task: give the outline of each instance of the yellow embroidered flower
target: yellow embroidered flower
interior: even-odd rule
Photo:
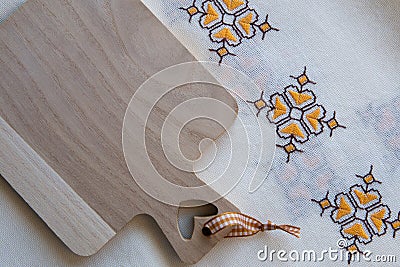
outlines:
[[[391,213],[390,208],[382,203],[382,198],[380,192],[375,189],[367,189],[372,184],[370,180],[362,179],[366,187],[357,184],[351,187],[347,193],[340,193],[336,195],[334,205],[331,204],[327,194],[325,198],[320,201],[312,200],[320,205],[322,209],[321,217],[324,210],[332,209],[331,218],[334,223],[341,225],[341,236],[349,241],[349,245],[345,247],[349,252],[360,252],[359,244],[367,244],[372,242],[374,236],[381,236],[387,233],[388,226],[393,227],[393,239],[400,228],[400,220],[390,221]],[[372,166],[370,173],[363,177],[373,176],[372,172],[373,168]],[[356,177],[362,177],[358,175]]]
[[[259,16],[255,10],[248,7],[248,0],[204,0],[197,6],[195,0],[192,5],[186,8],[180,8],[187,12],[190,17],[189,22],[191,22],[192,18],[199,15],[199,23],[202,28],[209,30],[209,36],[211,41],[223,45],[215,49],[208,49],[211,51],[216,52],[220,59],[218,63],[221,63],[224,57],[229,55],[236,56],[236,55],[230,52],[228,47],[235,47],[241,44],[243,39],[251,39],[256,35],[257,29],[263,34],[262,39],[264,39],[266,33],[270,31],[279,31],[279,29],[273,27],[268,21],[268,15],[264,21],[258,24],[258,20]]]
[[[299,77],[289,76],[295,79],[300,87],[293,85],[287,86],[282,93],[276,93],[271,95],[269,101],[264,100],[264,92],[261,96],[261,98],[255,101],[246,101],[253,104],[258,111],[257,117],[264,108],[268,107],[267,118],[269,121],[277,126],[277,134],[281,139],[290,140],[289,143],[276,145],[283,148],[287,155],[287,162],[289,162],[291,154],[303,151],[297,147],[297,143],[303,144],[307,142],[312,135],[317,136],[323,132],[325,125],[329,128],[331,137],[334,129],[347,127],[340,125],[336,118],[336,111],[333,117],[325,122],[326,110],[322,105],[317,104],[317,98],[313,91],[309,89],[302,89],[308,84],[317,84],[308,78],[305,68],[303,73]]]
[[[385,233],[387,228],[386,221],[390,216],[390,211],[388,207],[381,204],[381,196],[379,191],[373,189],[367,191],[360,185],[355,185],[349,189],[349,194],[341,193],[336,196],[334,209],[331,214],[331,219],[336,223],[343,224],[342,229],[343,236],[349,239],[354,238],[359,238],[362,243],[366,244],[366,241],[371,241],[371,237],[367,238],[365,237],[370,235],[368,229],[372,229],[375,235],[381,235]],[[362,225],[358,225],[356,226],[352,223],[355,219],[362,222]],[[358,231],[354,231],[357,227]]]
[[[325,117],[326,112],[323,106],[316,104],[316,98],[313,92],[308,90],[300,91],[297,86],[292,85],[285,88],[284,94],[275,94],[270,97],[270,106],[271,108],[266,117],[273,123],[277,124],[277,132],[278,136],[284,139],[294,139],[300,143],[304,143],[308,141],[311,134],[318,135],[323,131],[323,126],[322,121]]]

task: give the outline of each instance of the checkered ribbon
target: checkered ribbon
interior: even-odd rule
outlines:
[[[229,226],[234,226],[232,230],[226,237],[245,237],[254,235],[261,231],[261,232],[273,230],[281,230],[286,232],[300,239],[300,228],[295,226],[287,225],[277,225],[269,221],[265,224],[247,215],[241,213],[227,212],[219,215],[206,222],[202,230],[204,235],[209,236],[214,234],[220,231]]]

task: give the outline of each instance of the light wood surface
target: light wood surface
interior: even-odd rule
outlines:
[[[139,214],[149,214],[155,219],[182,260],[189,263],[195,263],[208,252],[229,229],[213,238],[204,237],[201,233],[201,224],[209,218],[196,218],[194,236],[189,240],[182,239],[177,223],[178,207],[159,202],[141,190],[132,177],[125,163],[121,138],[124,115],[131,97],[143,82],[154,74],[172,65],[196,60],[139,0],[98,1],[94,0],[30,0],[0,26],[0,172],[13,187],[63,241],[78,255],[91,255],[98,250],[135,216]],[[148,153],[157,170],[170,182],[183,186],[199,186],[203,184],[193,172],[184,172],[171,165],[163,154],[160,138],[160,130],[167,115],[178,104],[194,97],[208,97],[221,101],[237,113],[237,105],[233,97],[219,86],[200,84],[179,86],[159,101],[150,115],[146,131],[146,143],[149,149]],[[206,137],[216,140],[224,131],[219,125],[203,118],[192,122],[185,127],[180,137],[182,152],[187,158],[194,159],[199,158],[198,142]],[[223,198],[214,203],[220,212],[237,211],[236,207]],[[236,115],[228,112],[222,116],[225,125],[232,124]],[[206,186],[203,192],[208,197],[217,195],[210,187]]]
[[[27,203],[37,212],[40,217],[45,218],[48,225],[66,244],[72,251],[84,255],[90,255],[96,252],[115,235],[115,231],[92,209],[65,182],[58,174],[43,161],[37,154],[4,120],[0,118],[0,159],[1,157],[0,167],[2,174],[16,191],[20,193]]]

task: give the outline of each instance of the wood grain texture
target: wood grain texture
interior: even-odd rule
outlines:
[[[180,235],[177,223],[178,207],[161,203],[146,194],[139,188],[130,174],[124,159],[121,136],[124,115],[129,101],[137,88],[147,79],[159,71],[172,65],[195,60],[192,56],[166,28],[137,0],[98,1],[94,0],[30,0],[0,26],[0,84],[1,150],[13,152],[1,154],[1,172],[16,190],[66,244],[79,255],[91,255],[136,215],[145,213],[153,216],[183,261],[191,263],[198,261],[223,237],[224,232],[211,240],[200,234],[201,223],[209,218],[196,218],[195,231],[191,240],[185,240]],[[193,172],[183,172],[170,165],[163,157],[159,131],[166,114],[177,104],[193,97],[203,96],[219,100],[237,111],[237,105],[232,96],[219,86],[199,84],[178,87],[158,103],[151,116],[149,133],[146,137],[152,159],[160,172],[165,174],[167,179],[179,185],[190,186],[203,184]],[[194,158],[199,156],[198,141],[206,137],[215,139],[223,133],[223,129],[216,124],[199,120],[187,126],[182,135],[185,157]],[[213,204],[221,211],[238,211],[235,206],[222,198]],[[61,226],[57,223],[64,218],[69,209],[74,209],[75,220],[65,220]],[[204,192],[210,195],[217,194],[209,187]],[[235,117],[227,114],[226,121],[232,123]],[[85,241],[78,239],[82,230]]]
[[[61,177],[42,160],[37,154],[5,121],[0,118],[0,159],[1,157],[0,167],[2,174],[9,183],[42,218],[46,218],[46,222],[51,229],[62,239],[71,250],[82,255],[90,255],[95,253],[116,234],[114,230],[69,187]],[[32,190],[25,190],[29,188]]]

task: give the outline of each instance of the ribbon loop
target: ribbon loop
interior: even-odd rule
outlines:
[[[264,224],[257,220],[247,215],[240,213],[232,212],[228,212],[216,216],[207,222],[205,224],[203,228],[203,235],[209,236],[214,234],[228,227],[234,226],[232,230],[226,237],[245,237],[254,235],[261,231],[261,232],[275,230],[279,229],[292,235],[300,239],[300,228],[295,226],[289,225],[279,225],[275,224],[270,221]]]

